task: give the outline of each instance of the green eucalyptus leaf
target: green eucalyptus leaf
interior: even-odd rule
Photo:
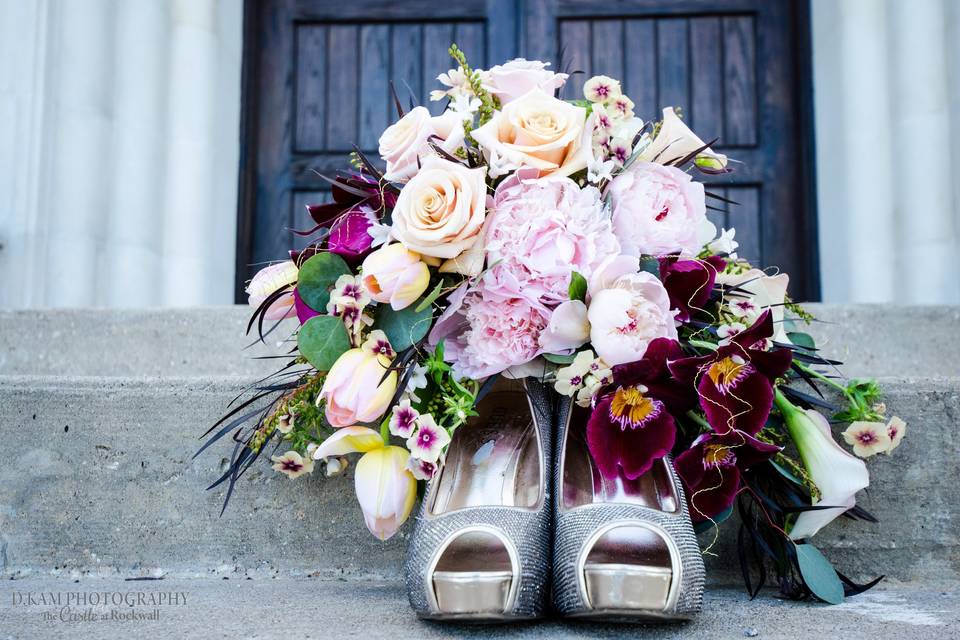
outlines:
[[[374,318],[374,326],[384,332],[394,350],[399,352],[416,343],[427,335],[432,323],[432,310],[429,306],[417,312],[418,305],[412,305],[400,310],[395,310],[387,304],[378,305]]]
[[[569,299],[574,300],[585,301],[587,290],[587,282],[583,275],[573,270],[568,291]]]
[[[817,548],[810,544],[796,544],[796,550],[801,574],[805,584],[816,597],[830,604],[838,604],[842,602],[844,597],[843,585],[831,564],[827,559]]]
[[[319,312],[325,312],[330,295],[330,290],[340,276],[351,273],[349,266],[339,255],[327,252],[321,252],[306,260],[300,268],[298,275],[297,290],[300,296],[309,307]]]
[[[817,348],[814,340],[809,334],[802,332],[788,332],[787,336],[794,345],[813,350]]]
[[[338,358],[352,347],[345,327],[340,317],[319,315],[311,318],[298,330],[298,349],[305,359],[319,371],[324,372],[329,371]]]
[[[565,355],[555,354],[548,354],[543,354],[544,359],[545,359],[549,362],[556,364],[568,364],[572,362],[575,358],[576,354]]]

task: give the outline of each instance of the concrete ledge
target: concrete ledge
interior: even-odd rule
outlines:
[[[271,355],[286,352],[275,343],[289,336],[296,324],[291,321],[273,334],[269,346],[259,344],[244,352],[242,348],[254,341],[244,335],[250,309],[242,306],[183,309],[129,310],[95,309],[29,311],[0,311],[0,374],[134,376],[264,375],[276,368],[277,360],[250,360],[251,356]],[[815,303],[808,308],[821,320],[803,329],[815,336],[825,356],[845,361],[844,373],[851,376],[960,376],[960,344],[955,335],[960,323],[960,306],[821,305]]]
[[[559,619],[517,624],[467,626],[419,621],[407,606],[406,595],[400,583],[349,580],[287,579],[248,580],[234,574],[220,579],[128,582],[118,579],[55,580],[50,578],[5,581],[0,588],[0,638],[57,638],[96,637],[108,640],[137,634],[145,637],[208,638],[336,638],[359,637],[371,640],[417,638],[549,638],[558,640],[634,636],[657,640],[678,640],[684,638],[733,638],[756,637],[765,640],[799,640],[821,638],[888,640],[913,640],[923,638],[954,638],[960,628],[960,595],[956,590],[942,591],[887,585],[834,606],[777,600],[768,592],[751,601],[740,589],[707,589],[702,613],[693,623],[644,626],[579,622]],[[157,606],[125,606],[71,607],[74,614],[89,612],[98,619],[85,622],[60,621],[60,606],[13,605],[17,597],[25,601],[27,592],[53,594],[69,592],[132,595],[142,594],[145,599],[160,593],[177,593],[177,604]],[[111,616],[135,613],[152,614],[156,610],[158,620],[110,621]]]
[[[259,462],[243,480],[226,514],[218,518],[224,492],[203,490],[219,473],[230,444],[222,442],[193,462],[199,434],[219,416],[245,380],[235,377],[142,379],[0,376],[0,433],[7,455],[0,471],[0,569],[6,575],[72,574],[125,575],[134,572],[187,576],[240,572],[249,575],[398,576],[405,548],[407,529],[385,544],[366,534],[350,477],[327,479],[315,476],[291,482]],[[960,579],[960,487],[960,440],[954,435],[960,420],[960,392],[956,378],[904,378],[884,380],[889,407],[910,423],[906,440],[893,456],[874,461],[872,486],[861,501],[882,523],[843,522],[818,538],[818,543],[850,577],[863,578],[884,574],[900,580],[947,581]],[[708,561],[710,579],[717,583],[739,582],[736,556],[731,543],[737,527],[726,526]]]

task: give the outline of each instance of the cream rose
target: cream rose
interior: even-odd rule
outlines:
[[[480,235],[484,223],[487,199],[484,168],[470,169],[459,163],[432,156],[424,161],[420,170],[402,189],[393,210],[391,235],[410,250],[426,256],[447,259],[455,258],[472,247]]]
[[[452,153],[463,144],[464,136],[463,122],[461,116],[449,111],[439,116],[433,117],[425,107],[418,106],[407,113],[397,122],[386,129],[379,139],[379,154],[387,163],[385,178],[392,181],[404,181],[412,177],[418,171],[419,161],[432,154],[430,139],[433,135],[440,139],[437,143],[443,150]]]
[[[485,124],[472,132],[472,136],[487,155],[488,159],[494,158],[521,167],[532,167],[540,170],[541,175],[567,176],[586,167],[592,156],[591,142],[592,126],[586,126],[586,110],[555,98],[539,89],[534,89],[521,97],[508,103]]]

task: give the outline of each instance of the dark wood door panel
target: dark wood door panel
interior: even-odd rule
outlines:
[[[329,192],[319,174],[331,175],[344,166],[353,143],[374,154],[380,134],[396,118],[389,87],[392,81],[405,106],[410,100],[437,111],[441,104],[429,102],[429,91],[437,87],[436,76],[451,66],[446,49],[455,41],[476,66],[489,66],[522,54],[586,73],[572,76],[563,96],[579,98],[585,78],[598,73],[620,78],[640,117],[656,119],[664,106],[680,106],[687,122],[705,139],[719,138],[718,148],[741,162],[733,176],[713,181],[710,189],[741,204],[712,214],[718,225],[736,226],[743,256],[781,266],[792,274],[792,289],[798,297],[814,298],[818,295],[811,169],[806,2],[785,0],[460,0],[456,2],[356,0],[349,3],[320,0],[247,0],[245,17],[244,100],[241,183],[237,254],[237,298],[258,264],[276,258],[299,241],[283,228],[305,226],[304,204],[327,199]]]

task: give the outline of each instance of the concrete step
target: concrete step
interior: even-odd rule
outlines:
[[[385,544],[366,534],[350,477],[328,479],[315,475],[292,482],[260,463],[248,473],[223,518],[218,516],[224,493],[203,491],[225,464],[226,442],[192,462],[198,435],[219,416],[245,380],[235,377],[138,379],[50,376],[0,376],[0,434],[7,454],[0,470],[0,567],[4,575],[132,575],[205,576],[225,574],[256,577],[304,575],[399,578],[409,527]],[[960,440],[954,436],[960,420],[960,392],[956,378],[894,378],[883,380],[890,409],[910,423],[907,439],[895,453],[872,464],[872,486],[861,503],[881,520],[881,525],[842,521],[818,538],[818,543],[846,574],[859,579],[885,574],[896,580],[950,583],[960,579],[960,488]],[[718,584],[739,582],[737,562],[730,545],[737,527],[727,525],[708,559],[710,580]]]
[[[686,624],[641,626],[552,619],[520,624],[473,626],[421,621],[408,609],[404,590],[398,581],[325,580],[304,578],[246,579],[237,574],[217,579],[171,579],[147,582],[126,582],[121,579],[29,579],[0,582],[0,639],[56,638],[99,638],[107,640],[131,637],[188,638],[347,638],[384,639],[473,637],[490,639],[509,638],[547,638],[557,640],[635,636],[656,640],[675,640],[683,638],[794,640],[833,638],[884,640],[947,639],[960,635],[960,594],[955,590],[944,591],[889,585],[852,598],[837,606],[779,600],[766,593],[751,602],[742,591],[733,589],[707,589],[702,615]],[[48,602],[58,594],[64,603],[70,593],[123,602],[129,599],[135,606],[72,606],[68,612],[56,605],[27,604],[29,592],[35,600],[43,593]],[[172,603],[155,606],[146,603],[163,598]]]
[[[244,306],[212,308],[137,310],[115,310],[95,309],[31,311],[0,311],[0,374],[142,376],[264,375],[273,369],[278,361],[250,360],[250,356],[280,353],[275,343],[289,336],[296,323],[289,322],[271,336],[271,346],[259,345],[243,353],[241,349],[252,341],[243,335],[250,310]],[[850,376],[960,376],[960,344],[955,335],[960,323],[960,306],[825,305],[815,304],[808,307],[821,321],[806,328],[820,342],[824,355],[845,361],[845,373]]]

